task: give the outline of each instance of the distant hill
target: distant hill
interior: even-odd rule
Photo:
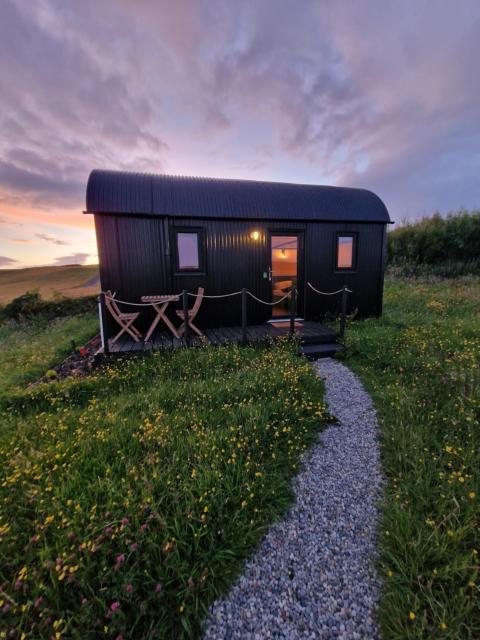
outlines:
[[[100,289],[98,265],[69,265],[65,266],[50,266],[19,269],[0,269],[0,304],[5,304],[28,291],[37,290],[44,299],[51,299],[59,294],[70,297],[79,297],[96,294]]]

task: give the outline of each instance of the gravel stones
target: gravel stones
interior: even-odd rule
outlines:
[[[373,640],[380,636],[374,614],[381,584],[374,568],[378,504],[382,486],[376,416],[371,400],[356,376],[340,362],[324,358],[313,365],[318,374],[325,379],[326,399],[330,411],[340,422],[329,427],[319,435],[319,441],[304,458],[303,468],[294,481],[295,503],[282,520],[274,524],[226,597],[215,601],[205,625],[205,636],[208,640],[233,639],[332,639]]]

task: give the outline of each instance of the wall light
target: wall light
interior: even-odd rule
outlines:
[[[253,230],[250,235],[251,239],[256,241],[257,240],[260,238],[260,232],[257,230]]]

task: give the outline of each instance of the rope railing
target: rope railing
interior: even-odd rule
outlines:
[[[246,294],[258,302],[265,305],[272,306],[279,304],[292,295],[292,289],[285,296],[274,302],[269,302],[261,299],[256,296],[250,291],[246,289]],[[112,300],[119,304],[141,307],[147,307],[152,305],[152,302],[140,303],[121,300],[113,296],[109,296],[103,291],[105,298]],[[353,291],[345,287],[332,292],[324,292],[319,290],[309,282],[306,283],[308,287],[318,294],[323,295],[336,295],[345,291],[350,293]],[[226,294],[212,295],[203,294],[202,298],[211,299],[219,299],[242,295],[242,290]],[[187,292],[187,295],[195,298],[199,296],[197,293]],[[181,298],[182,293],[170,295],[173,298]]]
[[[119,304],[131,305],[132,306],[145,307],[152,306],[152,302],[140,303],[125,301],[119,299],[114,296],[109,296],[103,291],[106,299],[112,300]],[[292,291],[289,291],[285,296],[274,302],[268,302],[260,299],[248,290],[244,292],[258,302],[267,305],[272,306],[280,303],[292,295]],[[217,299],[231,297],[238,295],[242,295],[242,289],[241,291],[218,295],[209,295],[203,294],[202,298],[211,299]],[[173,294],[170,296],[165,296],[165,298],[170,297],[173,299],[182,297],[182,293],[177,294]],[[193,297],[197,298],[201,294],[187,292],[187,296]]]
[[[203,298],[212,299],[216,299],[230,297],[242,294],[242,290],[239,291],[226,294],[216,295],[209,295],[203,294],[202,296]],[[197,297],[201,294],[190,293],[192,292],[187,292],[187,295],[191,297]]]
[[[341,303],[340,323],[339,334],[340,337],[343,338],[345,331],[347,311],[347,298],[348,294],[353,292],[345,285],[340,289],[333,292],[323,292],[314,287],[311,283],[307,281],[307,286],[311,289],[316,293],[320,295],[324,295],[329,296],[335,295],[342,294]]]
[[[316,288],[309,282],[307,282],[307,286],[309,286],[312,290],[318,294],[323,295],[336,295],[345,291],[349,293],[353,292],[345,286],[338,290],[331,292],[325,292],[321,291]]]
[[[292,289],[284,296],[278,300],[274,302],[268,302],[260,299],[253,294],[249,291],[247,289],[246,293],[253,299],[262,304],[270,306],[273,306],[282,302],[286,299],[292,296],[292,293],[293,289]]]

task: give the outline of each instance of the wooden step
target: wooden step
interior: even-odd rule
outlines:
[[[316,359],[324,357],[331,357],[344,350],[344,346],[340,344],[329,342],[331,343],[303,344],[300,345],[298,353],[310,359]]]
[[[311,335],[300,335],[300,345],[331,344],[335,343],[337,337],[336,333],[327,331],[324,333],[319,333]]]

